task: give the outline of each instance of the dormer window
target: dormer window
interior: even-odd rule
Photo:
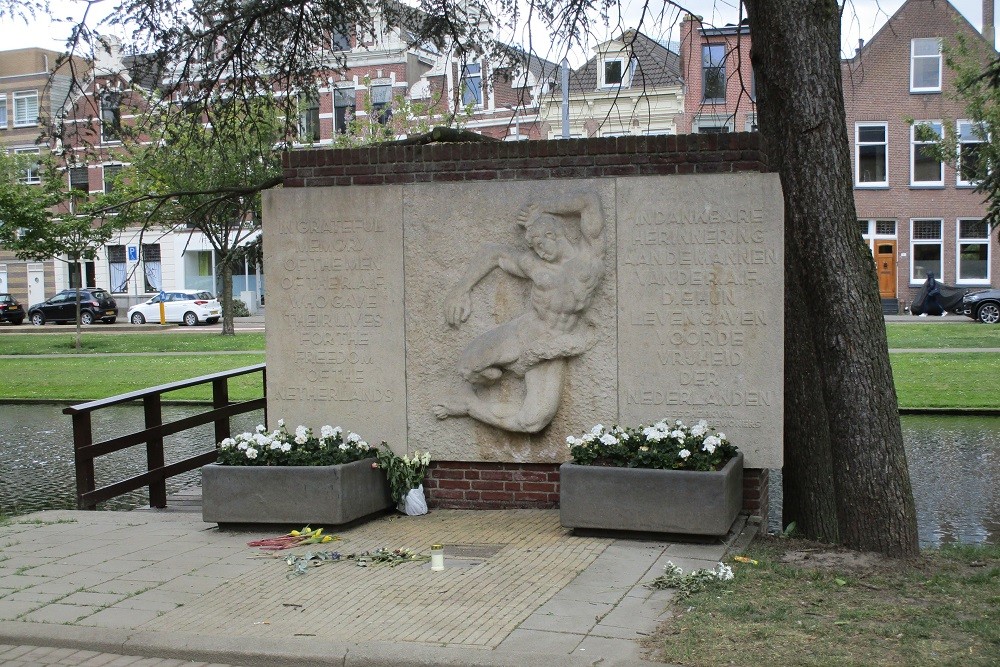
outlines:
[[[461,82],[462,96],[462,101],[463,105],[468,106],[482,107],[483,103],[482,76],[482,66],[478,63],[471,63],[463,66]]]
[[[602,69],[603,77],[601,85],[605,87],[624,86],[625,62],[623,58],[609,58],[604,60]]]
[[[119,92],[104,92],[100,97],[101,113],[101,137],[102,143],[117,142],[121,142],[121,96]]]

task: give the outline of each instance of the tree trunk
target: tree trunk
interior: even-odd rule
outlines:
[[[848,547],[908,557],[918,552],[915,511],[903,446],[874,265],[857,229],[840,69],[840,12],[836,0],[745,0],[753,36],[751,59],[755,68],[761,131],[768,146],[770,163],[780,174],[785,200],[788,337],[786,341],[786,418],[785,449],[792,494],[789,510],[814,537],[831,537],[831,505],[836,507],[836,525],[840,540]],[[832,486],[822,477],[829,477],[828,460],[832,466]]]
[[[221,269],[222,285],[220,299],[223,311],[222,326],[221,336],[235,336],[233,305],[234,299],[232,291],[232,267],[230,261],[230,252],[226,252],[223,256],[224,258],[221,264]]]

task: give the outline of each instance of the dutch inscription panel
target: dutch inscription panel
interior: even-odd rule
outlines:
[[[747,468],[781,467],[783,403],[783,209],[778,177],[772,174],[731,174],[621,179],[617,180],[619,411],[623,423],[649,422],[663,417],[691,422],[703,418],[716,426],[745,452]]]
[[[359,432],[374,443],[385,439],[398,451],[406,451],[403,313],[403,238],[400,187],[388,186],[381,188],[319,188],[266,191],[264,202],[264,263],[267,268],[267,375],[268,413],[272,423],[283,417],[288,425],[306,424],[317,430],[326,423]]]

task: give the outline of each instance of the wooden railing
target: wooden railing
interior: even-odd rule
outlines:
[[[167,384],[67,407],[62,413],[72,415],[78,508],[94,510],[99,502],[148,486],[150,507],[166,508],[166,479],[193,470],[216,460],[216,443],[230,436],[230,417],[264,408],[266,424],[266,378],[265,363],[245,367]],[[91,415],[97,410],[141,399],[144,410],[144,430],[94,443]],[[147,471],[143,473],[100,488],[95,488],[95,461],[98,457],[141,444],[146,444]],[[209,383],[213,386],[211,410],[163,424],[161,398],[164,393]],[[215,441],[204,452],[167,465],[164,454],[164,437],[213,422]],[[229,379],[252,373],[261,373],[262,398],[236,403],[229,402]]]

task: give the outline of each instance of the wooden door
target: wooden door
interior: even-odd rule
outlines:
[[[895,298],[897,294],[896,289],[896,240],[877,240],[874,242],[875,248],[874,257],[877,269],[880,297],[884,299]]]

